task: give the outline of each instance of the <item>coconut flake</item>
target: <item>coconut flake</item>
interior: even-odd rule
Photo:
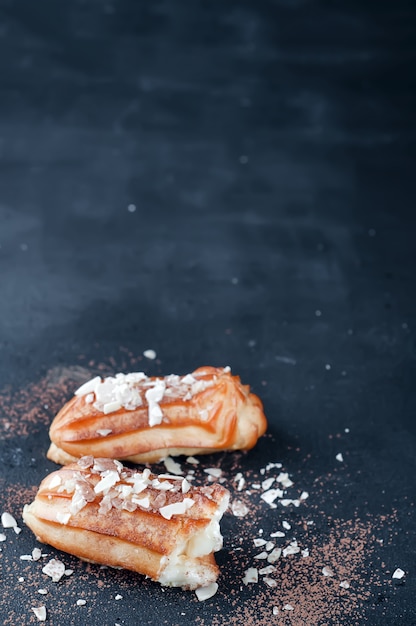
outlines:
[[[239,517],[244,517],[249,513],[249,509],[248,508],[242,501],[238,500],[233,500],[232,504],[231,505],[231,509],[234,516]]]
[[[324,566],[322,569],[322,574],[326,577],[332,577],[334,576],[334,572],[333,571],[330,567]]]
[[[278,497],[280,498],[283,494],[283,492],[279,489],[269,489],[269,490],[263,493],[260,497],[267,503],[271,505]]]
[[[262,552],[258,554],[253,557],[254,559],[259,560],[267,559],[269,555],[266,551],[262,551]]]
[[[294,610],[294,607],[290,604],[286,604],[283,606],[283,610],[290,611]]]
[[[336,458],[337,461],[342,463],[344,461],[342,453],[338,453],[335,458]]]
[[[259,574],[262,575],[267,575],[272,573],[276,571],[276,567],[272,565],[269,565],[259,570]]]
[[[280,557],[282,553],[282,552],[281,548],[273,548],[275,549],[271,552],[269,554],[267,559],[268,563],[274,564]]]
[[[39,607],[32,607],[31,609],[35,615],[38,621],[43,622],[47,621],[46,620],[46,614],[47,616],[46,608],[45,606],[41,606]]]
[[[163,460],[163,462],[167,471],[170,473],[176,475],[174,476],[182,475],[183,473],[182,469],[180,464],[176,462],[169,456]]]
[[[96,387],[101,383],[101,378],[100,376],[96,376],[96,377],[88,381],[79,387],[74,393],[74,395],[80,397],[88,394],[92,392],[95,392]]]
[[[65,573],[65,566],[62,562],[57,559],[52,558],[42,569],[42,572],[52,578],[52,582],[59,582]]]
[[[210,467],[212,468],[208,468],[204,469],[204,472],[208,474],[210,476],[218,478],[222,476],[222,471],[220,468]]]
[[[82,606],[86,605],[86,600],[84,599],[78,599],[76,602],[77,606]]]
[[[342,581],[341,581],[339,585],[341,588],[348,589],[350,588],[350,585],[348,581],[346,580]]]
[[[17,527],[17,522],[15,518],[9,513],[7,512],[3,512],[1,516],[1,521],[3,528],[13,528]]]
[[[143,352],[143,356],[144,356],[150,360],[154,360],[156,358],[157,354],[153,349],[148,349]]]
[[[401,579],[405,576],[405,572],[400,568],[397,568],[394,572],[392,576],[393,579]]]
[[[195,504],[194,500],[188,498],[184,498],[184,500],[171,504],[161,507],[159,510],[162,516],[166,519],[170,520],[173,515],[180,515],[184,514]]]
[[[192,456],[190,456],[186,458],[186,462],[193,465],[198,465],[200,463],[198,459]]]
[[[57,512],[56,515],[56,520],[61,524],[66,525],[68,522],[71,516],[71,513],[65,513]]]
[[[258,570],[255,568],[248,568],[245,572],[242,581],[245,585],[258,582]]]
[[[262,487],[264,491],[266,491],[270,489],[275,480],[274,476],[266,479],[262,482]]]
[[[284,548],[282,553],[284,558],[285,557],[291,555],[296,554],[300,552],[300,550],[299,546],[293,544],[295,543],[293,541],[290,545]]]
[[[217,592],[218,588],[218,584],[214,582],[204,587],[196,588],[195,593],[198,599],[198,601],[204,601],[214,596]]]
[[[97,429],[97,434],[103,437],[104,437],[112,433],[112,429]],[[105,410],[105,407],[104,408]]]
[[[270,533],[270,537],[273,538],[278,538],[285,537],[285,533],[281,531],[275,531],[277,532]]]
[[[103,407],[103,413],[105,414],[109,414],[118,411],[122,406],[120,402],[116,401],[112,401],[112,402],[105,403]],[[97,432],[99,432],[98,429]]]
[[[268,586],[272,588],[277,586],[277,581],[270,577],[265,576],[263,579],[263,580]]]
[[[282,521],[282,525],[286,530],[290,530],[291,529],[291,525],[286,521]]]
[[[103,478],[95,485],[94,490],[95,494],[101,493],[109,489],[117,483],[119,479],[119,475],[117,471],[108,470]]]
[[[33,561],[37,561],[41,558],[42,554],[41,550],[39,548],[35,547],[32,551],[32,557]]]
[[[152,427],[161,423],[163,418],[163,413],[158,403],[162,400],[166,387],[165,381],[158,379],[153,386],[146,391],[145,396],[148,403],[148,424]]]
[[[261,538],[255,538],[253,541],[255,547],[260,547],[265,545],[267,541]]]

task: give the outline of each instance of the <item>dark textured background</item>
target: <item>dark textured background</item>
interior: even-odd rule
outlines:
[[[299,446],[317,476],[331,469],[339,446],[329,437],[350,428],[348,443],[342,443],[351,481],[339,493],[338,510],[345,520],[366,513],[377,515],[397,511],[396,540],[383,557],[392,572],[398,565],[406,571],[405,583],[379,597],[377,588],[358,616],[359,624],[416,624],[415,541],[415,279],[415,8],[413,2],[327,2],[315,0],[97,2],[0,1],[0,370],[2,389],[19,389],[42,378],[53,368],[111,361],[121,367],[120,347],[140,356],[146,348],[156,349],[160,361],[144,363],[148,373],[184,373],[201,364],[229,365],[263,398],[272,436],[256,454],[276,454],[296,472],[300,466],[290,450]],[[39,430],[37,444],[31,437],[1,442],[4,481],[36,485],[50,467],[43,457],[48,436]],[[24,464],[12,451],[36,448],[33,472],[24,478]],[[154,623],[177,623],[167,604]],[[219,606],[204,607],[206,624]],[[151,624],[153,607],[142,597]],[[9,596],[11,605],[19,604],[20,592]],[[123,624],[129,624],[129,607],[124,606]]]

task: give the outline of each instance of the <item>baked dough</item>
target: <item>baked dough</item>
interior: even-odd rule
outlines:
[[[88,561],[131,570],[143,574],[164,585],[193,589],[205,587],[216,582],[219,572],[213,553],[223,547],[219,522],[229,503],[229,491],[217,483],[204,487],[192,487],[184,477],[151,474],[149,469],[139,471],[126,468],[119,462],[106,458],[97,460],[90,456],[81,458],[75,463],[52,473],[43,480],[34,501],[24,507],[23,518],[39,540]]]
[[[148,377],[142,373],[121,374],[103,379],[97,377],[86,383],[75,392],[75,396],[57,414],[50,428],[51,445],[47,455],[49,459],[57,463],[66,464],[86,455],[132,461],[136,463],[147,463],[158,462],[168,456],[206,454],[218,451],[251,449],[265,432],[267,425],[260,399],[227,368],[202,367],[185,376]]]

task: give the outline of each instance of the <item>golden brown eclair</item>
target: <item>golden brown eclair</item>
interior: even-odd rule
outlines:
[[[186,455],[205,454],[217,451],[251,449],[265,432],[267,425],[260,399],[227,368],[202,367],[185,376],[147,377],[143,373],[121,374],[103,379],[99,377],[85,383],[55,417],[50,428],[51,445],[47,455],[49,459],[62,464],[70,463],[84,455],[112,458],[140,463],[157,462],[170,455]]]
[[[202,487],[193,487],[182,477],[166,475],[155,476],[147,469],[139,471],[126,468],[118,461],[83,456],[78,462],[52,473],[43,480],[34,501],[24,507],[23,518],[39,540],[88,561],[131,570],[143,574],[164,585],[194,589],[215,583],[219,572],[213,554],[223,546],[219,522],[229,502],[229,491],[218,484]]]

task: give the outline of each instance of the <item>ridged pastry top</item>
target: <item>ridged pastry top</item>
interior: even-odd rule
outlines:
[[[50,429],[50,436],[53,443],[68,454],[78,457],[88,454],[115,458],[137,460],[133,457],[156,450],[170,449],[205,449],[209,451],[223,449],[250,449],[267,428],[260,399],[249,391],[249,387],[241,384],[239,377],[231,375],[230,368],[202,367],[184,376],[148,377],[142,372],[120,374],[102,379],[97,377],[82,385],[54,419]]]

